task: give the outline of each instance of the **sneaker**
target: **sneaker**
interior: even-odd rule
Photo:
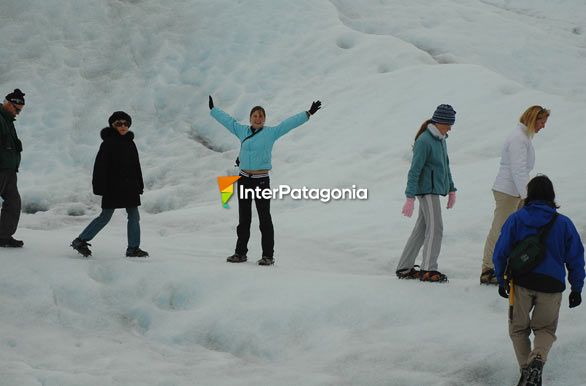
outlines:
[[[234,253],[236,254],[230,255],[232,256],[227,257],[227,262],[234,263],[239,263],[246,262],[247,260],[247,256],[238,254]]]
[[[6,238],[1,238],[0,241],[0,247],[16,248],[20,248],[24,245],[23,241],[14,239],[13,237],[10,237]]]
[[[444,282],[448,282],[448,279],[446,275],[441,273],[438,271],[425,271],[421,270],[420,273],[419,280],[421,281],[432,282],[436,282],[440,283]]]
[[[525,386],[541,386],[542,382],[542,374],[544,363],[541,356],[537,355],[532,361],[527,368],[526,379]]]
[[[148,252],[145,251],[140,249],[139,247],[134,247],[136,248],[128,248],[126,251],[126,257],[147,257],[149,256]]]
[[[491,285],[498,285],[498,281],[495,275],[495,273],[494,269],[490,268],[482,271],[482,273],[480,277],[480,284]]]
[[[87,257],[91,256],[91,250],[87,247],[92,245],[81,239],[77,238],[71,242],[70,246],[83,256]]]
[[[263,266],[269,266],[274,264],[274,258],[272,257],[261,256],[263,257],[259,260],[258,260],[257,264]]]
[[[415,266],[411,268],[407,268],[399,270],[396,271],[396,276],[400,279],[419,279],[420,273],[419,267],[420,266],[416,265]]]

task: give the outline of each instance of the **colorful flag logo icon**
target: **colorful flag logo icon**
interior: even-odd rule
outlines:
[[[228,202],[232,196],[234,192],[234,184],[241,176],[217,176],[219,189],[221,193],[221,199],[223,208],[229,208]]]

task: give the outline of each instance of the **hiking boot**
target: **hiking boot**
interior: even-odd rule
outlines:
[[[527,375],[527,369],[526,367],[521,369],[521,375],[519,380],[517,386],[524,386],[526,385]]]
[[[16,248],[20,248],[24,245],[23,241],[14,239],[11,235],[11,237],[5,238],[1,238],[0,241],[0,247]]]
[[[263,257],[259,260],[258,260],[257,264],[263,266],[269,266],[274,264],[274,258],[272,257],[261,256]]]
[[[448,282],[448,279],[446,275],[441,273],[438,271],[427,271],[421,270],[420,273],[419,280],[421,281],[432,282],[436,282],[440,283],[444,282]]]
[[[411,268],[407,268],[399,270],[396,271],[396,276],[400,279],[419,279],[420,275],[419,265],[415,265],[415,266]]]
[[[527,373],[526,374],[526,379],[525,386],[542,386],[542,374],[544,363],[541,356],[537,355],[532,361],[526,369]]]
[[[87,247],[92,245],[81,239],[77,238],[71,242],[70,246],[83,256],[87,257],[91,256],[91,250]]]
[[[246,262],[247,260],[247,256],[238,254],[235,253],[227,258],[227,262],[234,263],[239,263]]]
[[[139,247],[134,247],[136,248],[127,248],[126,253],[126,257],[147,257],[149,256],[148,252],[145,251],[140,249]]]
[[[480,277],[480,284],[491,285],[498,285],[498,281],[495,275],[495,273],[494,269],[490,268],[482,271],[482,273]]]

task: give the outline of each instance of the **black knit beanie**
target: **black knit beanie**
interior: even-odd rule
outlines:
[[[16,89],[11,93],[7,94],[4,98],[12,103],[20,105],[25,105],[25,101],[24,97],[25,95],[20,89]]]
[[[116,121],[120,120],[124,120],[128,122],[129,123],[128,127],[132,126],[132,118],[126,112],[122,111],[116,111],[110,116],[108,120],[109,126],[113,126],[111,125]]]

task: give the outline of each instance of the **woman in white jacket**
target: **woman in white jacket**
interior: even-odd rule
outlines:
[[[498,239],[502,226],[508,217],[520,207],[527,194],[526,187],[529,180],[529,173],[534,168],[535,156],[532,140],[533,136],[545,127],[550,111],[540,106],[530,106],[522,115],[517,126],[504,143],[501,153],[500,167],[492,189],[495,201],[494,215],[491,227],[484,246],[482,269],[480,284],[498,284],[495,275],[492,259],[495,244]]]

